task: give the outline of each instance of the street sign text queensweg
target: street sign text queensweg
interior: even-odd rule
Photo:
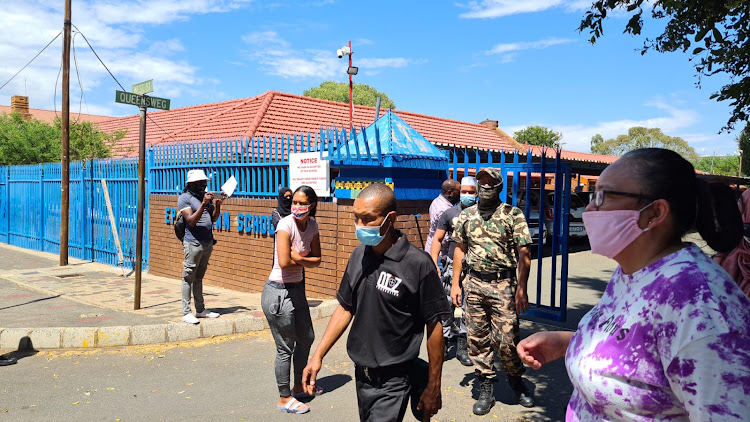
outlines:
[[[116,91],[116,102],[126,104],[140,106],[144,106],[148,108],[155,108],[163,110],[170,110],[170,100],[162,98],[156,97],[138,95],[122,91]]]

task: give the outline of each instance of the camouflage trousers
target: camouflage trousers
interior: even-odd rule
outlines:
[[[520,340],[519,322],[515,304],[515,279],[504,279],[493,282],[484,282],[468,274],[463,281],[465,296],[466,322],[468,334],[468,352],[478,374],[485,377],[495,378],[495,371],[493,365],[493,351],[500,359],[502,368],[506,375],[515,376],[523,375],[525,369],[516,351],[516,346]]]

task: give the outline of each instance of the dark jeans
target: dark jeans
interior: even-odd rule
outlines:
[[[303,370],[307,363],[309,352],[314,339],[314,332],[308,302],[306,298],[304,284],[300,283],[287,286],[269,281],[263,288],[261,300],[261,306],[266,317],[276,345],[275,374],[280,396],[291,396],[290,379],[291,362],[294,364],[294,384],[301,384]]]

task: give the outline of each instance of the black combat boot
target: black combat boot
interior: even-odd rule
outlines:
[[[529,408],[534,406],[534,401],[533,392],[524,384],[521,376],[507,376],[511,387],[518,399],[521,406]]]
[[[456,356],[460,363],[464,366],[472,366],[472,362],[468,354],[468,349],[467,351],[468,344],[466,334],[461,334],[463,335],[459,335],[457,342],[457,347]]]
[[[449,355],[450,343],[451,339],[447,337],[444,337],[444,353],[443,360],[445,361],[449,360]]]
[[[490,412],[495,403],[493,388],[493,380],[485,377],[479,376],[475,382],[479,382],[479,392],[480,390],[479,398],[473,406],[473,413],[476,415],[484,415]]]

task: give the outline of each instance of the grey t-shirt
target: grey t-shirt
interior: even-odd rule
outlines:
[[[214,206],[211,202],[204,210],[198,222],[194,228],[186,222],[185,227],[186,227],[184,241],[194,241],[207,242],[213,240],[213,236],[212,232],[213,222],[211,216],[214,210]],[[202,201],[189,192],[183,192],[178,199],[178,209],[181,213],[184,209],[191,209],[191,213],[200,208]]]

